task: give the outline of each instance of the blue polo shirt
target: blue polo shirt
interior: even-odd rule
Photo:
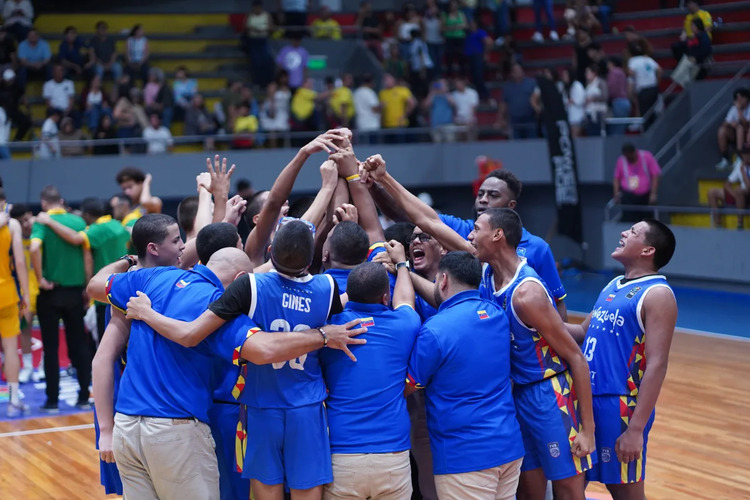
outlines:
[[[336,282],[339,288],[339,292],[342,294],[346,292],[347,283],[348,277],[351,272],[351,269],[329,269],[325,271],[325,274],[331,275]]]
[[[170,418],[195,418],[208,424],[208,410],[213,401],[212,392],[224,379],[226,373],[223,368],[232,363],[236,349],[255,325],[247,316],[241,316],[215,332],[195,348],[186,348],[161,336],[142,321],[132,321],[128,348],[128,365],[123,374],[115,407],[116,412],[128,415]],[[149,296],[153,309],[172,318],[184,321],[192,321],[205,311],[209,303],[221,295],[223,287],[217,276],[205,266],[198,265],[190,272],[171,267],[163,267],[144,269],[111,276],[107,285],[108,300],[114,306],[124,311],[130,298],[140,290]]]
[[[31,63],[39,63],[51,58],[51,51],[48,43],[44,40],[40,39],[34,48],[32,47],[28,40],[25,40],[18,45],[18,58],[23,59]]]
[[[436,315],[424,323],[419,332],[408,366],[408,382],[416,387],[425,389],[427,422],[433,459],[434,474],[466,473],[496,467],[524,457],[524,448],[516,415],[510,376],[510,335],[508,319],[504,312],[491,302],[481,299],[477,289],[458,293],[441,304]]]
[[[565,298],[566,293],[560,278],[550,246],[541,238],[532,234],[523,227],[521,240],[517,249],[518,255],[527,259],[527,263],[542,279],[553,298],[558,301]],[[440,214],[440,220],[465,239],[468,239],[469,233],[473,230],[474,220],[465,220],[453,216]]]
[[[343,312],[332,317],[331,324],[344,324],[359,317],[369,331],[358,337],[368,340],[366,345],[350,347],[357,359],[354,363],[342,350],[324,349],[320,351],[320,361],[323,374],[329,392],[326,404],[328,414],[331,449],[332,453],[393,453],[410,449],[410,421],[403,393],[408,361],[421,323],[420,318],[410,306],[402,305],[393,310],[381,304],[363,304],[349,301]]]

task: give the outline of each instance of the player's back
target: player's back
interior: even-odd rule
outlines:
[[[287,277],[274,271],[267,273],[249,275],[252,292],[252,302],[248,315],[262,330],[271,332],[298,331],[324,326],[329,316],[335,292],[334,279],[329,275],[308,275],[298,278]],[[316,350],[300,357],[287,361],[261,366],[247,364],[246,385],[239,399],[246,405],[256,408],[292,408],[322,402],[327,395]]]
[[[14,274],[11,245],[12,239],[10,228],[7,224],[6,226],[0,228],[0,307],[12,306],[18,303],[18,296]]]

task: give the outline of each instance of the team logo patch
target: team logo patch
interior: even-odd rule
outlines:
[[[525,257],[526,253],[526,248],[520,247],[518,247],[517,250],[517,255],[521,257]]]
[[[485,310],[479,310],[481,311],[477,311],[477,313],[479,317],[480,320],[484,320],[489,319],[489,315],[488,314]]]
[[[560,456],[560,450],[559,443],[557,442],[550,442],[552,443],[548,443],[548,447],[550,455],[554,458],[556,458]]]
[[[363,327],[370,327],[374,326],[374,318],[372,317],[368,317],[366,318],[362,318],[360,326]]]
[[[609,295],[606,300],[608,302],[612,302],[612,300],[617,296],[614,294],[609,294]]]
[[[604,463],[606,463],[610,462],[611,458],[611,448],[605,447],[601,449],[601,458]]]
[[[184,280],[181,280],[176,283],[176,287],[181,288],[185,288],[185,287],[190,284]]]
[[[636,286],[627,293],[626,298],[628,299],[632,299],[642,288],[643,287],[637,286]]]

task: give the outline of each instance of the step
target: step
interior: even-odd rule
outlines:
[[[673,213],[670,218],[670,222],[672,225],[693,227],[708,228],[712,227],[711,214],[683,214]],[[725,215],[721,217],[721,227],[725,229],[736,230],[737,226],[737,215]],[[750,217],[744,217],[744,229],[750,228]]]
[[[226,26],[228,22],[228,14],[124,14],[102,13],[83,13],[79,14],[40,14],[35,21],[35,25],[42,33],[49,32],[60,33],[65,26],[74,25],[82,32],[93,32],[97,22],[103,20],[107,21],[111,33],[122,33],[129,32],[135,24],[139,24],[143,26],[146,36],[150,33],[181,33],[188,34],[193,32],[196,26],[203,25],[219,25]]]

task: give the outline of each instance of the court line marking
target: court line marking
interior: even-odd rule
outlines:
[[[81,430],[91,429],[95,427],[93,423],[91,424],[85,424],[68,426],[47,428],[25,430],[23,431],[17,431],[2,433],[0,433],[0,438],[7,437],[15,437],[20,436],[40,434]]]

